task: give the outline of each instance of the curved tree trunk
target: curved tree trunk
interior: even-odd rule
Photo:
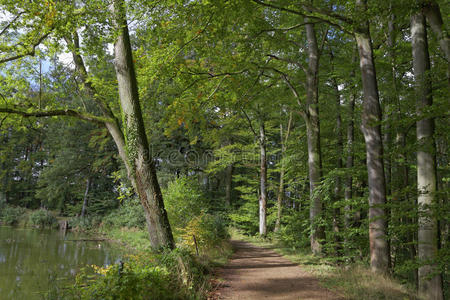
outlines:
[[[436,180],[436,170],[434,132],[434,119],[430,118],[423,118],[418,120],[416,124],[418,149],[417,154],[417,180],[419,213],[418,226],[418,252],[419,260],[426,264],[419,267],[419,293],[427,299],[434,300],[438,300],[443,299],[442,282],[440,274],[435,275],[430,278],[428,277],[437,271],[436,266],[428,261],[436,259],[437,249],[437,222],[433,215],[431,206],[435,204]],[[426,73],[430,71],[430,63],[428,51],[427,36],[425,23],[425,19],[422,13],[411,16],[411,28],[413,59],[413,65],[416,88],[416,110],[419,117],[432,105],[432,94],[431,81]]]
[[[364,96],[362,118],[362,129],[366,146],[366,159],[368,175],[369,195],[369,224],[370,258],[372,271],[383,273],[388,273],[389,252],[386,232],[387,230],[387,223],[385,210],[386,198],[386,190],[383,157],[383,150],[381,128],[381,111],[375,67],[373,56],[373,51],[368,22],[364,22],[355,34],[360,60],[360,66],[362,78],[363,92]],[[363,16],[366,12],[367,8],[364,0],[357,0],[356,5]]]
[[[132,53],[125,11],[125,4],[123,0],[114,0],[114,14],[115,22],[119,32],[117,39],[114,45],[115,67],[118,84],[119,95],[122,112],[123,125],[127,158],[130,168],[131,178],[135,184],[135,188],[145,212],[151,244],[156,248],[164,247],[173,248],[175,247],[171,229],[164,206],[163,200],[159,184],[157,178],[154,162],[149,152],[149,147],[140,106],[136,76],[133,62]]]

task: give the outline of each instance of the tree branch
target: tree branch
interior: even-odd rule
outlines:
[[[88,73],[84,63],[84,61],[80,53],[79,38],[77,32],[75,32],[72,39],[65,37],[65,40],[69,47],[74,47],[71,51],[76,68],[80,76],[84,86],[88,93],[92,98],[99,106],[104,116],[114,121],[115,126],[121,128],[118,120],[112,111],[112,110],[106,101],[100,97],[95,88],[89,80],[88,77]]]
[[[258,36],[263,33],[266,32],[282,31],[285,32],[304,26],[304,25],[310,23],[314,23],[312,22],[306,22],[298,24],[297,24],[290,27],[282,28],[278,28],[264,29],[260,31],[255,35]]]
[[[23,11],[21,12],[20,12],[5,26],[0,33],[0,36],[4,34],[15,21],[25,12]]]
[[[339,22],[343,22],[347,25],[351,25],[354,23],[352,19],[343,16],[332,12],[327,10],[321,9],[310,5],[302,4],[300,5],[303,7],[304,11],[295,10],[267,3],[263,1],[259,0],[251,0],[255,3],[263,6],[282,11],[309,18],[322,21],[323,22],[336,27],[341,30],[348,33],[352,34],[354,33],[343,27]],[[310,10],[310,13],[305,12]]]
[[[286,58],[279,57],[275,55],[271,54],[266,55],[277,60],[283,61],[289,63],[296,65],[302,69],[306,74],[307,72],[308,71],[304,67],[300,62],[291,60]]]
[[[20,54],[18,54],[14,56],[6,58],[0,59],[0,64],[19,59],[26,56],[34,56],[35,54],[35,49],[43,40],[49,36],[53,29],[53,27],[51,30],[39,38],[36,42],[31,45],[31,50],[30,48],[27,52]]]
[[[13,109],[10,108],[0,107],[0,113],[12,114],[19,115],[26,118],[31,117],[40,117],[63,116],[67,116],[77,118],[83,120],[88,121],[102,125],[109,121],[107,118],[100,117],[90,114],[70,109],[61,109],[45,111],[30,111],[30,112]]]
[[[197,34],[188,41],[183,44],[176,52],[172,57],[170,57],[168,61],[172,61],[186,46],[198,38],[207,28],[210,24],[214,16],[214,14],[212,14],[208,20],[203,28],[197,32]]]
[[[244,110],[244,109],[241,108],[241,110],[246,118],[249,124],[249,126],[255,137],[256,139],[258,136],[252,125],[251,120],[248,115]]]

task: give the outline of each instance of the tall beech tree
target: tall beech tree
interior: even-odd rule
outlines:
[[[381,130],[381,110],[375,66],[372,43],[369,26],[369,22],[366,21],[361,23],[355,34],[359,54],[364,98],[362,116],[362,129],[366,145],[366,158],[368,175],[369,195],[369,233],[371,257],[371,267],[374,271],[379,272],[387,273],[388,269],[389,255],[389,249],[386,232],[387,230],[387,223],[384,205],[386,204],[386,188],[383,157],[383,146]],[[367,16],[367,3],[363,0],[357,0],[356,3],[357,12],[362,16]]]
[[[420,11],[411,17],[411,28],[413,64],[416,93],[416,108],[418,119],[416,123],[417,141],[418,146],[417,157],[417,181],[419,214],[418,225],[418,256],[421,261],[421,265],[418,272],[419,278],[419,293],[423,295],[426,299],[443,299],[441,275],[439,274],[433,261],[436,257],[437,251],[437,223],[433,213],[433,208],[436,203],[435,196],[437,190],[436,167],[436,148],[434,138],[434,119],[427,116],[427,112],[433,104],[431,83],[430,76],[430,60],[428,50],[427,33],[425,19],[424,15]]]

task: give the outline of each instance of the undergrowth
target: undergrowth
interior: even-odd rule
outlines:
[[[124,262],[106,267],[91,266],[85,269],[77,275],[76,282],[71,295],[74,299],[130,299],[134,300],[155,299],[201,299],[206,288],[207,281],[205,279],[208,273],[208,266],[185,249],[180,248],[175,250],[156,254],[148,251],[135,255],[130,255],[126,257]]]

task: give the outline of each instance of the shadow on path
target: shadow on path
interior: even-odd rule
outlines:
[[[343,298],[320,286],[318,279],[302,269],[301,267],[269,249],[258,247],[246,242],[233,240],[232,244],[235,251],[233,256],[227,265],[218,270],[218,276],[224,281],[218,291],[221,299],[240,299],[244,300],[259,299],[325,299],[335,300]]]

